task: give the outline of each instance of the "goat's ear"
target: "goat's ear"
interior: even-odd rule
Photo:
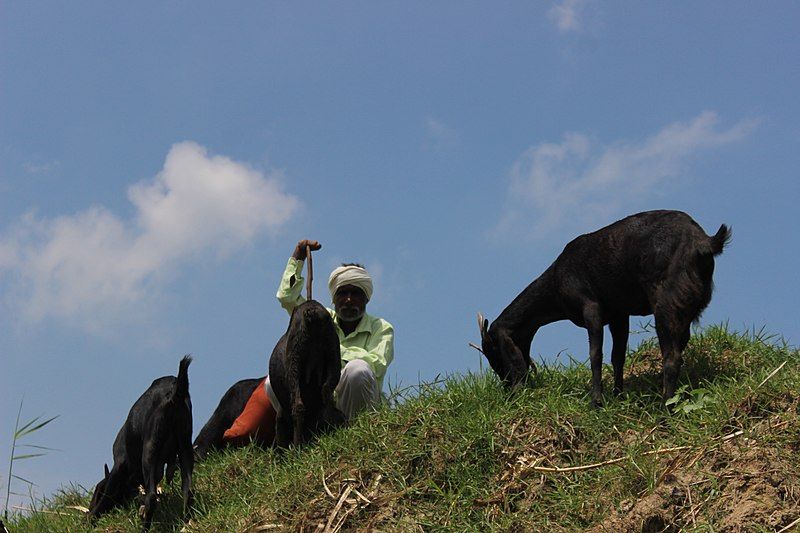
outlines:
[[[104,464],[104,477],[107,478],[108,478],[110,473],[107,464]]]

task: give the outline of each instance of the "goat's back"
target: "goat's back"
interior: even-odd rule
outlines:
[[[118,435],[114,445],[114,457],[116,463],[118,455],[126,456],[129,461],[140,461],[144,442],[148,440],[163,442],[165,449],[165,456],[177,453],[177,438],[191,438],[192,426],[192,408],[188,388],[188,368],[191,358],[187,356],[181,360],[178,376],[165,376],[154,380],[150,386],[137,400],[130,409],[126,420]],[[118,451],[118,446],[125,449]]]
[[[243,410],[253,392],[260,382],[264,380],[265,377],[244,379],[237,382],[226,391],[213,413],[196,438],[193,445],[199,458],[203,458],[209,450],[218,448],[222,446],[224,433],[233,423]]]
[[[661,210],[644,212],[629,216],[594,232],[582,235],[570,242],[549,269],[558,286],[560,292],[568,294],[572,291],[585,293],[594,300],[602,302],[608,311],[634,315],[652,314],[655,302],[669,291],[677,301],[691,301],[691,306],[704,308],[710,298],[714,263],[713,256],[721,252],[720,235],[724,232],[723,241],[730,236],[724,224],[716,236],[710,238],[688,214],[678,211]]]

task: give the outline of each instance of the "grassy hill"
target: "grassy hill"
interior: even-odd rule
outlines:
[[[736,333],[719,326],[695,333],[686,351],[679,399],[671,416],[660,408],[660,356],[655,338],[644,342],[630,354],[626,366],[626,394],[622,399],[607,397],[605,409],[589,408],[589,370],[583,365],[540,367],[531,387],[509,394],[491,374],[454,377],[404,393],[394,406],[360,418],[354,426],[323,438],[316,446],[280,454],[251,447],[217,454],[195,468],[195,508],[188,526],[179,520],[179,479],[166,488],[153,531],[315,531],[320,530],[449,531],[779,531],[800,518],[800,351],[756,332]],[[88,496],[82,490],[69,489],[44,504],[41,512],[13,520],[10,532],[45,531],[139,531],[136,504],[103,518],[92,528],[72,505],[88,505]],[[610,390],[611,370],[606,368],[603,381]]]

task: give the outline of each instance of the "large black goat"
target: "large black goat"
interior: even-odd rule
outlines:
[[[104,466],[104,477],[95,488],[89,508],[89,515],[93,519],[130,500],[137,494],[139,485],[144,485],[145,499],[143,511],[143,531],[147,531],[151,524],[157,501],[157,486],[164,474],[165,465],[173,465],[177,457],[180,465],[182,485],[184,516],[191,503],[191,480],[194,461],[191,441],[192,427],[192,410],[189,392],[188,369],[192,359],[186,355],[180,362],[177,377],[167,376],[156,379],[133,405],[124,424],[118,433],[113,445],[114,466],[111,470]],[[169,478],[173,470],[168,469]]]
[[[287,447],[290,443],[298,446],[308,441],[321,431],[342,425],[345,419],[343,414],[335,407],[333,393],[338,384],[341,370],[341,358],[339,341],[331,315],[322,305],[312,299],[299,305],[293,310],[287,332],[279,340],[272,353],[269,364],[269,376],[270,384],[281,407],[277,416],[275,444],[279,447]]]
[[[197,459],[203,460],[209,451],[224,448],[224,442],[223,436],[225,432],[242,412],[244,408],[256,387],[263,381],[264,377],[240,380],[230,387],[222,397],[217,407],[194,441],[193,445]]]
[[[623,369],[628,341],[630,316],[654,314],[656,330],[663,359],[663,400],[674,396],[684,348],[689,340],[691,323],[697,319],[710,301],[713,289],[714,256],[719,255],[731,237],[731,230],[724,223],[713,237],[707,235],[693,219],[683,212],[660,210],[632,215],[594,232],[579,236],[568,244],[550,267],[511,302],[491,325],[479,314],[479,324],[483,351],[490,365],[508,387],[524,382],[531,365],[530,348],[533,337],[541,326],[560,320],[568,320],[588,330],[592,376],[592,399],[595,406],[602,403],[601,365],[602,361],[603,326],[608,324],[613,339],[612,356],[615,395],[623,390]]]

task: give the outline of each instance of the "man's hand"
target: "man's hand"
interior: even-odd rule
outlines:
[[[321,249],[321,245],[318,241],[312,240],[304,239],[299,241],[293,253],[292,257],[297,260],[304,261],[306,258],[306,249],[307,245],[312,251],[314,251]]]

